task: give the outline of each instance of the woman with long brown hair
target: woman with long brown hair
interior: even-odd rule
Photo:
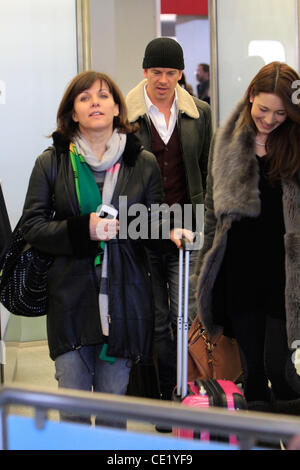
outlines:
[[[207,185],[205,231],[204,245],[199,257],[197,270],[199,315],[209,334],[214,335],[223,330],[224,334],[236,338],[241,350],[245,379],[245,395],[251,409],[274,410],[292,412],[292,406],[282,408],[282,404],[296,403],[300,393],[300,379],[292,362],[293,352],[300,343],[300,114],[300,107],[295,97],[295,85],[300,76],[285,63],[273,62],[263,67],[252,80],[243,99],[237,106],[225,124],[217,131],[211,150]]]

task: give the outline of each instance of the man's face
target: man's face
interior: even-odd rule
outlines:
[[[179,79],[182,77],[182,71],[180,70],[169,68],[151,68],[147,69],[144,69],[144,76],[148,80],[146,89],[149,97],[155,105],[155,101],[160,102],[167,102],[172,100],[174,95],[175,88]]]
[[[202,65],[197,66],[196,77],[199,82],[205,81],[203,80],[206,80],[206,74],[203,69]]]

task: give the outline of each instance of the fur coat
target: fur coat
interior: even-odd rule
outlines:
[[[227,243],[227,235],[233,221],[246,217],[258,217],[261,207],[259,191],[259,167],[256,158],[254,142],[254,132],[246,126],[240,127],[242,104],[240,102],[223,127],[218,130],[212,144],[208,169],[207,190],[205,202],[206,209],[204,245],[200,253],[196,272],[199,276],[197,288],[198,300],[198,313],[209,334],[214,335],[220,333],[221,326],[214,324],[212,312],[212,295],[214,283],[222,263]],[[300,171],[289,181],[282,181],[282,198],[285,230],[284,242],[285,246],[285,255],[286,285],[285,290],[286,322],[289,348],[299,346],[300,342]]]

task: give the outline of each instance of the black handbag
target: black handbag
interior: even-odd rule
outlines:
[[[20,315],[30,317],[35,317],[45,315],[46,311],[48,295],[48,285],[47,283],[48,271],[53,261],[53,257],[47,254],[41,252],[27,243],[23,236],[22,227],[18,224],[16,228],[13,232],[5,254],[2,259],[0,265],[0,301],[8,311],[16,315]]]
[[[35,317],[42,316],[46,314],[48,296],[48,271],[54,259],[54,257],[39,250],[29,245],[24,238],[22,226],[22,216],[8,242],[5,252],[0,261],[0,302],[4,305],[7,310],[13,314],[29,317]],[[55,213],[54,186],[59,164],[59,160],[55,152],[55,159],[53,155],[49,176],[51,183],[53,193],[52,198],[52,211],[51,218],[54,218]]]

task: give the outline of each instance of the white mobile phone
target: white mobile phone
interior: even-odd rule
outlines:
[[[106,204],[103,204],[97,212],[96,212],[98,216],[102,218],[115,219],[117,218],[118,212],[114,207]]]

